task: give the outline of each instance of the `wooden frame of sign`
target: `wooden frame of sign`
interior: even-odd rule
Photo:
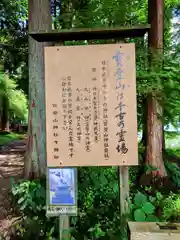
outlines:
[[[126,45],[117,44],[116,46],[99,46],[100,53],[99,55],[97,51],[97,57],[98,63],[94,58],[91,58],[95,60],[96,64],[93,65],[91,60],[91,65],[88,69],[86,62],[87,58],[85,58],[83,62],[79,57],[76,61],[80,60],[81,64],[85,65],[87,70],[89,74],[87,79],[92,82],[92,76],[93,68],[97,68],[99,72],[100,70],[105,59],[106,65],[109,59],[111,62],[106,69],[107,74],[107,68],[110,75],[111,76],[107,82],[111,87],[112,85],[110,93],[112,101],[113,102],[109,101],[110,105],[114,110],[110,108],[109,109],[111,113],[115,113],[115,109],[117,107],[115,99],[112,94],[112,89],[114,89],[114,93],[119,91],[116,88],[115,82],[110,82],[109,80],[113,80],[113,76],[110,70],[116,73],[116,67],[112,63],[114,57],[115,62],[118,64],[119,59],[117,49],[120,50],[120,46],[128,51],[124,51],[127,58],[130,58],[129,65],[131,67],[132,75],[127,73],[126,78],[125,77],[122,84],[125,84],[127,88],[124,89],[127,95],[129,99],[125,99],[124,103],[125,102],[129,104],[129,110],[131,109],[133,111],[133,115],[129,112],[129,117],[132,123],[128,123],[128,128],[130,128],[133,133],[133,138],[136,142],[133,148],[129,145],[131,154],[129,155],[130,159],[125,157],[123,158],[120,157],[118,163],[117,159],[111,159],[113,164],[111,165],[123,165],[118,169],[119,181],[120,205],[121,216],[127,213],[128,209],[128,205],[127,200],[129,193],[129,186],[128,182],[129,180],[128,169],[128,165],[137,165],[137,147],[135,146],[137,143],[137,139],[135,140],[136,131],[132,129],[137,128],[136,121],[136,117],[135,110],[136,106],[133,107],[134,102],[130,102],[131,94],[134,101],[135,101],[135,68],[134,53],[133,46],[127,48]],[[126,28],[114,28],[92,29],[83,29],[63,30],[59,32],[55,31],[49,32],[32,32],[28,34],[35,40],[39,42],[51,42],[53,47],[54,43],[55,44],[61,43],[65,41],[78,40],[108,39],[123,39],[127,37],[143,37],[145,33],[149,31],[150,25],[141,26],[143,25]],[[55,63],[53,59],[54,59],[54,54],[61,62],[63,64],[63,59],[65,52],[70,51],[65,48],[55,47],[53,51],[51,48],[46,49],[46,55],[52,56],[50,61],[46,58],[46,63],[53,68],[49,72],[46,65],[46,88],[52,96],[58,93],[56,91],[52,92],[53,88],[51,88],[47,81],[51,77],[54,83],[58,83],[54,76],[58,73],[59,74],[57,69],[59,68],[63,70],[64,76],[61,74],[59,81],[62,85],[63,76],[67,79],[70,75],[74,82],[73,75],[76,72],[76,84],[77,82],[77,73],[75,69],[68,75],[68,66],[61,66],[56,63],[56,69],[51,65],[51,60]],[[64,216],[60,220],[60,233],[62,233],[63,229],[67,229],[69,222],[68,217]],[[59,158],[56,162],[56,164],[58,160],[58,167],[61,165],[67,166],[70,162],[67,157],[65,159]],[[46,110],[48,105],[51,109],[47,111],[52,113],[52,107],[56,107],[56,102],[49,101],[46,105]],[[52,114],[48,115],[48,119],[51,119],[51,126],[47,126],[49,137],[50,135],[50,129],[52,129]],[[87,51],[88,55],[92,56],[98,48],[94,47],[93,51],[91,46],[92,53]],[[77,161],[77,166],[82,166],[83,162],[81,158],[81,161]],[[102,75],[99,74],[99,83],[103,80]],[[105,164],[102,160],[99,164],[100,166],[111,164]],[[107,50],[107,55],[103,53],[102,49]],[[85,76],[83,73],[80,80],[81,82]],[[79,50],[84,50],[89,48],[85,48],[79,47]],[[74,47],[74,53],[77,53],[77,47]],[[52,156],[51,151],[48,151],[48,156]],[[48,159],[48,162],[54,166],[53,162]],[[86,165],[92,165],[89,160]],[[62,56],[58,55],[58,51],[62,53]],[[132,117],[135,117],[135,121],[132,121]],[[66,64],[69,61],[65,58]],[[82,72],[82,67],[78,69]],[[131,126],[134,122],[134,128]],[[121,122],[117,123],[122,126]],[[61,235],[60,240],[64,237]],[[126,54],[127,53],[133,53],[133,54]],[[69,60],[73,63],[72,59]],[[58,118],[62,121],[61,117]],[[116,123],[113,120],[112,123]],[[114,130],[112,134],[115,134]],[[104,154],[104,162],[105,160],[105,156]],[[94,162],[93,164],[98,165]],[[129,137],[131,133],[129,132]],[[134,155],[132,154],[134,150]],[[132,89],[132,92],[129,90]],[[129,141],[131,142],[130,137]],[[81,56],[84,54],[80,54]],[[75,55],[72,57],[76,57]],[[58,99],[56,95],[56,99]],[[118,115],[119,113],[115,114]],[[119,108],[120,111],[120,105]]]

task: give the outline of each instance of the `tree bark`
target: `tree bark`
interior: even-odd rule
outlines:
[[[33,38],[29,37],[29,105],[28,138],[28,147],[25,158],[25,176],[26,178],[42,176],[45,172],[46,166],[46,153],[45,120],[45,101],[44,78],[44,49],[45,43],[36,42]],[[29,32],[46,31],[50,31],[52,28],[52,22],[51,17],[50,4],[49,0],[28,0],[29,12]]]
[[[145,148],[147,145],[147,98],[144,98],[143,101],[143,106],[142,104],[143,109],[142,120],[143,118],[142,123],[143,121],[142,133],[142,137],[141,142]]]
[[[157,99],[157,95],[150,94],[147,99],[147,141],[146,154],[145,163],[154,167],[157,168],[157,173],[162,176],[166,176],[166,170],[164,165],[162,152],[163,144],[163,127],[161,118],[162,116],[162,108],[159,103]],[[163,51],[163,47],[164,15],[164,0],[148,0],[149,13],[148,20],[151,25],[151,29],[150,29],[148,38],[149,42],[149,48],[151,53],[150,58],[150,67],[152,71],[158,71],[161,66],[161,55]]]

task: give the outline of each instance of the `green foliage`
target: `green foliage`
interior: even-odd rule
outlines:
[[[4,68],[9,73],[11,77],[17,73],[17,69],[24,64],[27,66],[28,55],[28,51],[27,46],[28,46],[27,29],[27,17],[28,9],[27,5],[28,1],[26,0],[2,0],[0,4],[0,20],[1,24],[0,29],[0,54],[2,57],[0,61]],[[28,84],[28,72],[26,72],[26,81],[22,85]]]
[[[169,176],[172,180],[176,187],[177,186],[179,189],[180,185],[180,167],[179,169],[180,163],[180,149],[178,148],[171,148],[166,150],[165,161],[164,161],[167,172]]]
[[[134,212],[134,220],[137,221],[141,222],[145,221],[146,217],[145,213],[140,209],[136,209]]]
[[[136,43],[137,55],[137,78],[138,114],[139,128],[142,128],[144,120],[142,120],[144,99],[150,93],[156,94],[158,92],[159,96],[159,100],[163,106],[164,110],[164,120],[165,124],[171,123],[177,126],[179,119],[179,92],[180,86],[178,77],[179,75],[179,63],[178,58],[179,52],[177,44],[174,44],[175,37],[172,33],[172,27],[171,20],[173,16],[173,10],[178,10],[178,0],[165,0],[165,46],[164,57],[162,58],[163,64],[163,69],[154,70],[150,70],[148,66],[148,56],[147,43],[146,39],[125,39],[126,42],[132,41]],[[57,29],[66,28],[91,28],[105,26],[123,26],[147,23],[148,7],[147,1],[143,0],[136,1],[124,0],[115,1],[103,0],[98,1],[92,0],[67,1],[51,0],[51,9],[54,25]],[[1,62],[10,75],[16,78],[16,81],[19,87],[24,90],[27,95],[28,91],[28,77],[27,61],[28,57],[27,24],[27,0],[22,1],[18,0],[15,1],[7,0],[0,3],[0,18],[1,22],[0,33],[0,45],[2,42],[1,54],[3,57]],[[97,43],[101,42],[105,43],[109,41],[87,41],[83,44],[82,41],[73,42],[64,44],[73,45]],[[115,42],[114,38],[111,42]]]
[[[168,154],[168,155],[174,157],[172,156],[179,158],[180,158],[180,148],[179,147],[177,148],[167,148],[166,151]],[[178,138],[179,138],[178,134],[177,137]]]
[[[138,115],[140,122],[144,121],[142,116],[144,110],[142,107],[144,103],[144,99],[150,94],[154,94],[162,106],[164,111],[163,116],[160,116],[166,126],[170,123],[177,128],[179,127],[179,120],[180,104],[179,99],[180,89],[179,78],[180,74],[179,61],[177,57],[172,53],[172,49],[169,49],[165,52],[163,57],[159,55],[154,61],[153,65],[155,65],[157,69],[153,68],[149,69],[148,65],[148,61],[149,53],[144,46],[142,50],[137,49],[137,80],[138,78],[137,85],[137,90],[138,96],[137,94],[138,106]],[[163,66],[159,66],[159,61],[163,62]]]
[[[149,221],[153,222],[166,221],[179,221],[179,203],[180,195],[171,193],[167,196],[163,195],[159,192],[154,195],[151,194],[151,187],[150,187],[136,191],[131,191],[131,196],[129,201],[130,213],[126,216],[120,218],[119,207],[118,176],[117,168],[113,167],[109,168],[79,168],[78,181],[79,194],[78,195],[78,217],[71,217],[71,234],[76,240],[87,239],[123,239],[123,240],[127,239],[127,219],[135,221]],[[58,218],[47,218],[45,214],[45,200],[46,196],[45,191],[45,180],[37,180],[35,181],[24,181],[17,184],[13,184],[12,192],[15,205],[23,216],[23,221],[17,224],[17,233],[20,239],[31,239],[35,236],[37,236],[41,239],[51,239],[58,236]]]
[[[180,221],[180,193],[178,194],[169,193],[171,194],[164,200],[163,205],[163,217],[165,221]]]
[[[15,140],[19,140],[23,138],[23,135],[21,135],[14,133],[9,133],[7,134],[0,134],[0,145],[4,145],[9,143]]]
[[[143,160],[143,155],[145,150],[144,146],[140,143],[138,145],[138,154],[139,164],[140,165],[136,166],[129,167],[129,174],[130,186],[135,186],[137,184],[137,180],[139,177],[142,171],[142,168],[144,168],[143,164],[142,166]],[[143,170],[144,172],[144,169]]]
[[[154,207],[150,202],[146,202],[142,207],[142,210],[147,214],[152,214],[154,211]]]
[[[177,132],[172,132],[171,134],[171,132],[167,134],[166,132],[166,147],[169,148],[176,150],[180,145],[180,133],[176,131]]]
[[[115,238],[119,235],[120,230],[119,221],[120,220],[118,207],[119,203],[118,198],[118,187],[117,168],[81,168],[78,173],[79,177],[79,197],[78,195],[79,203],[79,207],[80,211],[79,214],[79,218],[74,218],[75,222],[74,226],[76,230],[74,233],[77,239],[81,239],[85,236],[91,239],[92,235],[92,232],[89,232],[89,229],[93,228],[98,225],[105,234],[104,238],[108,239]]]
[[[145,204],[147,200],[147,197],[139,192],[135,195],[134,200],[134,202],[137,207],[142,207],[144,203]]]
[[[28,116],[28,106],[27,99],[23,91],[21,90],[16,89],[9,93],[10,94],[9,103],[11,115],[14,116],[14,117],[24,121],[27,122]]]
[[[102,231],[100,224],[96,224],[94,227],[89,229],[88,232],[90,232],[92,237],[95,237],[93,238],[98,239],[104,236],[105,236],[105,232]]]
[[[150,222],[169,221],[173,221],[178,222],[180,219],[180,193],[171,193],[167,196],[163,196],[160,192],[156,192],[156,196],[146,195],[145,193],[137,192],[132,198],[130,205],[131,212],[131,216],[133,216],[132,220],[134,220],[139,222],[143,222],[145,221]]]
[[[22,221],[16,225],[16,234],[19,239],[40,239],[53,240],[52,236],[58,238],[58,219],[52,218],[46,218],[45,213],[46,200],[45,187],[45,181],[44,179],[41,181],[23,181],[17,184],[13,182],[12,187],[12,193],[15,205],[22,215],[23,217]]]
[[[71,222],[72,228],[72,235],[77,239],[119,239],[119,236],[126,233],[124,229],[125,227],[120,227],[125,224],[123,220],[121,226],[120,225],[119,200],[118,189],[117,168],[80,168],[78,176],[79,176],[79,185],[78,206],[79,210],[78,217],[72,217]],[[53,218],[48,219],[45,215],[45,181],[25,181],[18,184],[13,184],[12,192],[15,205],[24,216],[24,220],[19,225],[17,229],[18,234],[27,239],[32,239],[35,235],[40,236],[41,231],[42,239],[46,239],[44,234],[50,231],[57,219]],[[55,238],[58,231],[58,227],[55,223],[55,232],[51,235]]]
[[[18,200],[17,202],[19,206],[20,204],[20,211],[22,211],[26,214],[30,216],[34,214],[32,213],[40,213],[43,209],[45,205],[45,200],[43,196],[45,196],[45,190],[41,185],[39,181],[29,182],[31,181],[27,181],[20,183],[20,185],[19,186],[13,185],[12,189],[12,193],[15,197],[18,196]]]
[[[0,72],[0,111],[4,110],[3,109],[3,105],[2,102],[4,97],[5,97],[7,102],[8,102],[8,110],[10,117],[16,118],[22,120],[27,121],[28,114],[27,103],[27,99],[25,95],[21,89],[20,91],[17,87],[17,85],[14,80],[9,78],[7,74],[4,74],[1,70]]]
[[[170,163],[167,161],[165,161],[165,165],[168,173],[170,177],[173,181],[176,186],[179,187],[180,187],[180,170],[176,163]]]
[[[140,192],[137,192],[133,198],[133,199],[130,205],[132,214],[133,216],[133,220],[141,222],[146,221],[159,221],[159,220],[155,215],[155,207],[151,201],[153,200],[153,199]]]

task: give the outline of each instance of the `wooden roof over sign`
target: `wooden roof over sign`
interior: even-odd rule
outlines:
[[[126,27],[96,28],[75,29],[77,28],[71,29],[65,29],[58,31],[45,32],[41,31],[37,32],[30,32],[29,35],[34,39],[39,42],[51,42],[66,41],[79,40],[108,39],[116,39],[130,37],[142,37],[150,29],[150,25],[148,24],[146,25],[142,25]]]

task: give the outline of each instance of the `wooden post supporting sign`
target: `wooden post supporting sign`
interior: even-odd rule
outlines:
[[[126,215],[129,211],[128,201],[129,195],[129,171],[128,166],[122,166],[118,168],[119,174],[119,185],[120,201],[120,215],[122,216]]]
[[[65,215],[61,215],[63,216],[60,216],[59,221],[59,228],[60,240],[69,240],[70,238],[70,226],[69,217]]]

